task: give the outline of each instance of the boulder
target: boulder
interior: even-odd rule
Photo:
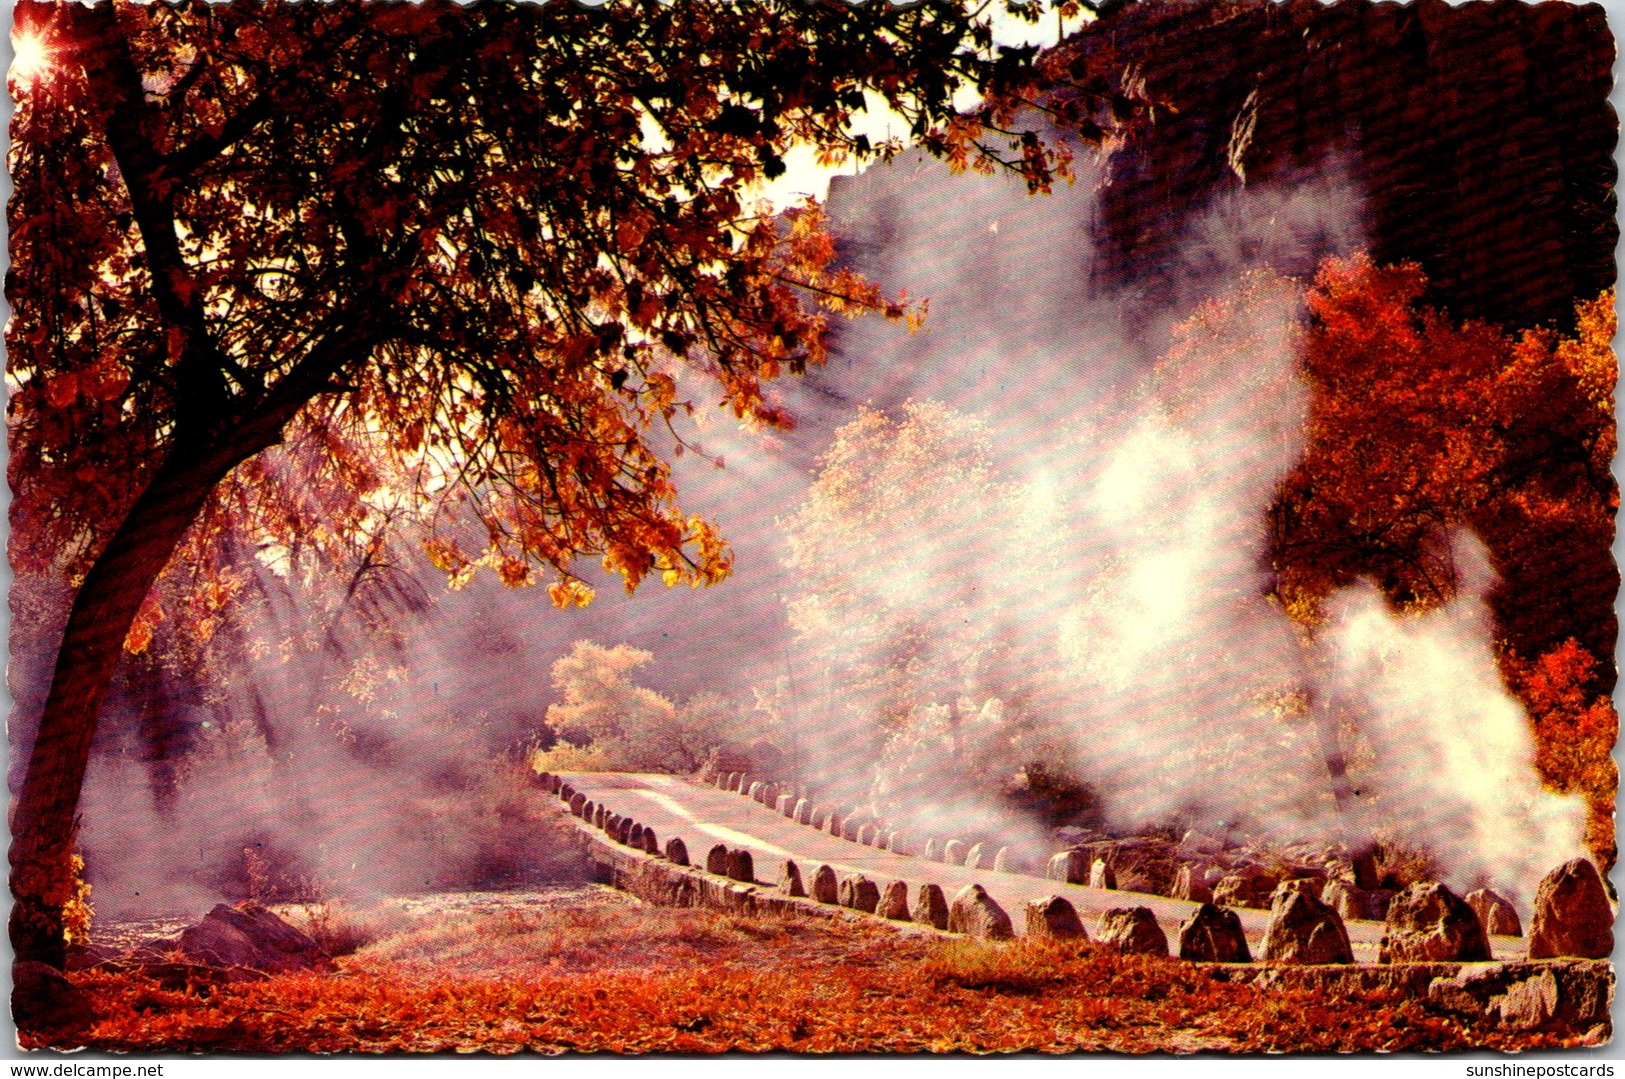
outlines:
[[[875,837],[874,846],[880,850],[890,850],[890,839],[897,834],[893,831],[887,831],[883,829],[878,831]]]
[[[1117,882],[1116,875],[1111,865],[1103,859],[1096,859],[1091,866],[1089,878],[1089,886],[1093,888],[1113,890],[1117,889]],[[1164,946],[1164,954],[1166,954],[1166,946]]]
[[[629,845],[632,828],[636,825],[636,822],[629,817],[625,817],[620,820],[614,837],[617,842],[623,845]]]
[[[900,831],[891,831],[887,837],[886,848],[897,855],[909,855],[913,853],[912,845]]]
[[[1001,846],[995,854],[992,867],[995,872],[1012,873],[1027,873],[1030,869],[1030,863],[1025,853],[1018,848],[1010,846]]]
[[[721,876],[727,876],[729,867],[729,850],[725,844],[717,844],[711,848],[707,855],[706,868],[707,872]]]
[[[907,884],[903,881],[892,881],[882,893],[876,913],[883,917],[891,920],[906,921],[911,917],[908,903]]]
[[[843,839],[854,842],[858,840],[859,832],[861,825],[860,819],[855,817],[848,817],[843,822],[840,834]]]
[[[332,970],[334,964],[314,940],[257,903],[246,901],[235,907],[218,904],[197,924],[182,931],[176,949],[193,961],[216,967],[244,967],[273,973],[300,970]]]
[[[652,827],[645,826],[642,835],[642,849],[645,853],[658,856],[661,851],[656,833]]]
[[[1321,899],[1321,889],[1318,883],[1304,878],[1295,878],[1281,881],[1276,885],[1270,896],[1269,905],[1272,910],[1285,900],[1286,896],[1293,893],[1300,893],[1309,895],[1317,899]]]
[[[912,913],[912,920],[917,924],[928,925],[940,930],[947,930],[949,923],[949,907],[941,887],[933,883],[927,883],[919,887]]]
[[[1177,869],[1171,892],[1173,898],[1202,903],[1210,903],[1213,898],[1213,890],[1205,881],[1205,867],[1200,864],[1184,863]]]
[[[1439,882],[1410,884],[1395,897],[1389,907],[1385,931],[1379,946],[1378,963],[1425,962],[1480,962],[1492,960],[1488,941],[1477,915],[1466,902]]]
[[[802,798],[797,801],[794,808],[794,818],[797,823],[804,825],[810,824],[813,810],[812,804],[806,799]]]
[[[925,843],[921,853],[921,857],[926,860],[935,861],[941,861],[939,845],[935,839],[928,839]]]
[[[1362,889],[1344,880],[1330,880],[1324,887],[1321,899],[1336,910],[1343,919],[1375,920],[1385,920],[1394,892],[1381,889]]]
[[[1047,868],[1047,875],[1049,879],[1072,884],[1081,884],[1088,880],[1088,862],[1086,853],[1078,850],[1061,851],[1050,858]]]
[[[1103,912],[1098,923],[1095,938],[1101,945],[1125,954],[1146,954],[1166,957],[1169,953],[1167,939],[1154,914],[1149,908],[1139,906],[1130,908],[1112,908]]]
[[[668,861],[677,866],[686,866],[690,865],[686,845],[680,837],[673,837],[666,843],[665,854]]]
[[[948,931],[984,939],[1001,940],[1012,939],[1014,935],[1010,917],[979,884],[970,884],[960,891],[949,906],[947,924]]]
[[[1025,912],[1025,934],[1031,938],[1066,940],[1089,940],[1088,934],[1073,905],[1065,898],[1054,896],[1047,896],[1028,902]]]
[[[1179,958],[1192,961],[1232,963],[1250,963],[1252,958],[1239,916],[1234,911],[1203,902],[1179,928]]]
[[[1542,879],[1537,889],[1528,937],[1528,956],[1532,959],[1564,957],[1589,958],[1607,958],[1613,951],[1613,911],[1597,868],[1588,859],[1574,859],[1556,868]]]
[[[984,844],[976,843],[966,850],[964,864],[967,868],[974,869],[983,868],[983,861],[985,850]]]
[[[832,811],[829,815],[828,819],[829,829],[829,834],[838,838],[842,836],[845,820],[837,813]]]
[[[592,822],[596,828],[603,828],[608,815],[608,810],[604,805],[600,804],[595,808]]]
[[[761,802],[763,799],[763,793],[766,787],[765,783],[761,781],[755,781],[750,784],[747,795],[752,801]]]
[[[814,875],[811,893],[812,898],[821,903],[828,904],[836,904],[838,900],[837,874],[829,865],[821,865]]]
[[[1521,924],[1515,909],[1506,898],[1487,888],[1481,888],[1468,893],[1464,898],[1477,915],[1487,934],[1494,936],[1510,936],[1517,937],[1522,935]]]
[[[840,905],[868,913],[874,913],[880,901],[880,892],[877,884],[864,876],[860,875],[856,877],[842,880],[839,886],[839,897]]]
[[[1343,921],[1334,909],[1302,890],[1289,890],[1283,894],[1283,902],[1274,908],[1265,933],[1261,956],[1264,961],[1309,965],[1353,963],[1352,950]]]
[[[780,794],[776,800],[774,810],[784,816],[793,816],[795,800],[791,794]]]
[[[561,800],[567,804],[572,801],[577,792],[573,786],[566,784],[559,789],[558,794]]]
[[[744,883],[755,883],[752,854],[746,849],[737,849],[728,852],[727,875],[730,879]]]
[[[963,865],[966,851],[966,844],[956,839],[951,839],[944,843],[942,849],[942,861],[950,865]]]
[[[827,819],[827,811],[822,805],[813,805],[809,811],[809,818],[807,822],[810,827],[818,830],[822,830],[826,827]]]
[[[1270,908],[1270,898],[1278,882],[1274,877],[1254,867],[1227,874],[1214,886],[1212,902],[1216,905],[1265,909]]]
[[[857,830],[856,841],[864,845],[873,846],[878,830],[874,824],[865,824]]]
[[[627,837],[627,845],[640,849],[643,847],[643,840],[644,826],[640,823],[634,821],[629,827]]]
[[[783,865],[778,885],[779,889],[791,897],[802,898],[806,897],[807,893],[803,884],[799,868],[796,862],[792,860],[786,860]]]
[[[584,794],[578,792],[573,795],[569,801],[569,809],[573,816],[579,818],[584,815],[584,810],[587,800]]]

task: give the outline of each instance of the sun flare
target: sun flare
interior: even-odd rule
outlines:
[[[42,36],[26,32],[12,35],[13,58],[9,72],[11,78],[21,84],[28,84],[39,78],[49,69],[51,61],[50,50]]]

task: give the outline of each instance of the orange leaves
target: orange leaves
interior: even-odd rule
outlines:
[[[553,583],[548,586],[549,596],[554,606],[561,609],[568,609],[572,607],[586,608],[595,596],[591,587],[578,580],[570,579]]]
[[[133,655],[139,655],[145,652],[152,643],[154,632],[165,615],[155,589],[144,600],[126,636],[124,647],[127,652]]]
[[[1393,992],[1271,988],[1221,981],[1207,968],[1168,959],[1116,955],[1091,946],[1025,941],[1004,945],[922,940],[858,922],[817,924],[657,909],[594,919],[588,911],[543,917],[528,937],[548,946],[527,948],[498,975],[475,977],[416,963],[353,959],[343,975],[289,974],[259,982],[162,985],[132,973],[89,971],[70,976],[91,997],[98,1018],[82,1039],[87,1046],[116,1051],[367,1052],[703,1052],[788,1050],[800,1053],[1162,1051],[1337,1052],[1532,1048],[1560,1044],[1555,1036],[1479,1029]]]

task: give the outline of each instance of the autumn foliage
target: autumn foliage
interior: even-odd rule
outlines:
[[[823,924],[623,907],[596,917],[570,913],[509,916],[479,936],[447,934],[438,946],[408,932],[399,946],[366,949],[346,961],[343,976],[287,975],[249,984],[152,980],[135,974],[89,972],[74,976],[99,1013],[92,1026],[56,1042],[116,1051],[383,1052],[761,1052],[1166,1052],[1170,1051],[1331,1052],[1553,1047],[1564,1043],[1558,1035],[1487,1031],[1387,990],[1260,989],[1230,982],[1207,968],[1174,960],[1120,955],[1087,944],[1023,941],[1005,945],[900,934],[888,927],[847,921]],[[505,942],[516,945],[511,959],[483,974],[448,974],[411,959],[413,938],[429,953],[457,954],[464,968]],[[28,1034],[27,1045],[50,1043]]]

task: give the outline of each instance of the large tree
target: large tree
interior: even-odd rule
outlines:
[[[728,573],[728,548],[710,525],[679,510],[665,460],[690,394],[712,388],[740,419],[782,424],[764,383],[823,358],[827,311],[905,313],[873,286],[841,270],[814,208],[775,217],[750,194],[796,144],[814,143],[827,158],[887,152],[853,130],[854,113],[883,102],[951,162],[1012,169],[1041,190],[1066,162],[1015,127],[1015,108],[1034,93],[1027,51],[997,49],[976,10],[943,0],[913,6],[776,3],[735,6],[618,0],[595,10],[572,5],[18,4],[15,17],[27,62],[14,71],[10,401],[13,563],[19,573],[63,574],[74,594],[13,817],[11,936],[18,958],[60,963],[75,812],[98,713],[123,647],[162,613],[149,598],[166,565],[214,566],[231,529],[260,543],[345,541],[404,508],[430,524],[429,556],[453,575],[487,564],[513,585],[549,576],[555,603],[587,602],[576,558],[596,555],[631,588],[652,572],[671,582],[713,582]],[[953,101],[966,88],[995,103],[961,116]],[[1061,119],[1089,112],[1091,98],[1070,94]]]

